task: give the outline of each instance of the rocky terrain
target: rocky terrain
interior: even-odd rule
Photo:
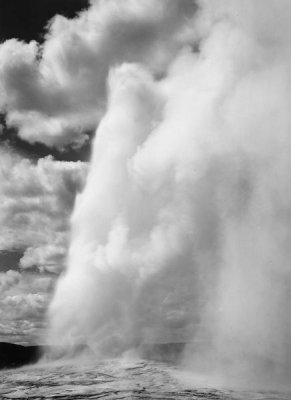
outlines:
[[[242,400],[290,400],[291,393],[284,393],[265,391],[253,391],[204,388],[194,388],[179,379],[178,370],[175,366],[154,361],[134,360],[107,360],[97,363],[84,365],[78,361],[73,364],[41,363],[16,369],[8,369],[1,372],[0,390],[1,400],[14,399],[20,400],[27,399],[41,400],[46,399],[70,400],[101,399],[150,399],[177,400],[181,399]]]
[[[233,390],[201,387],[193,387],[192,379],[181,380],[181,372],[173,361],[178,359],[184,347],[185,343],[172,343],[149,345],[144,345],[140,350],[140,354],[145,359],[111,359],[98,362],[88,362],[81,358],[68,361],[46,362],[41,357],[44,348],[36,346],[23,346],[7,343],[0,343],[0,366],[1,370],[0,391],[0,400],[15,399],[19,400],[26,399],[36,400],[51,399],[63,400],[68,399],[74,400],[97,399],[175,399],[244,400],[291,400],[291,392],[287,393],[260,391]],[[83,346],[78,350],[84,350]]]

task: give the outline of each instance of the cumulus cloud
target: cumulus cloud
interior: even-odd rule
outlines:
[[[69,223],[69,218],[77,192],[81,190],[86,174],[86,163],[61,162],[53,160],[51,156],[38,160],[37,164],[2,150],[0,167],[1,182],[0,193],[1,197],[0,216],[2,231],[0,242],[0,250],[19,249],[25,249],[24,255],[20,262],[21,267],[25,268],[36,266],[42,269],[55,270],[61,270],[66,252]]]
[[[18,309],[21,308],[21,317],[25,317],[28,318],[32,316],[36,317],[43,312],[48,302],[47,296],[46,294],[32,293],[27,294],[22,294],[6,296],[2,301],[2,304],[9,307],[15,314],[15,310],[19,311]]]
[[[34,343],[38,343],[44,335],[46,325],[45,318],[45,314],[52,295],[52,291],[55,283],[55,277],[51,276],[35,274],[26,272],[20,273],[16,271],[8,271],[5,273],[0,274],[0,340],[11,341],[28,344]]]
[[[21,275],[18,271],[10,270],[9,270],[5,273],[1,273],[0,276],[0,290],[3,292],[9,289],[15,285],[18,284],[20,279]]]
[[[13,343],[17,343],[25,345],[33,345],[41,343],[41,333],[44,328],[44,324],[37,324],[34,322],[27,320],[1,320],[0,327],[0,341],[13,341]]]
[[[91,7],[72,20],[57,15],[50,23],[44,44],[40,46],[35,42],[25,43],[12,39],[0,44],[0,88],[1,92],[0,109],[7,111],[7,124],[18,127],[21,138],[31,142],[37,141],[52,146],[61,146],[68,143],[81,143],[87,140],[83,130],[95,128],[104,109],[106,90],[106,78],[110,67],[123,61],[144,63],[157,76],[164,73],[165,68],[178,50],[181,43],[189,41],[190,30],[188,21],[197,8],[192,0],[166,0],[158,3],[152,0],[142,0],[138,2],[127,0],[120,2],[111,0],[92,2]]]

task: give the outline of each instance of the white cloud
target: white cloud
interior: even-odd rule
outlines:
[[[17,310],[18,314],[20,310],[21,317],[26,317],[39,315],[45,308],[48,302],[48,294],[32,293],[28,294],[22,294],[12,295],[6,296],[2,301],[2,305],[10,307],[13,311]]]
[[[85,180],[87,165],[81,162],[66,162],[56,161],[51,157],[40,159],[36,164],[6,152],[1,151],[0,170],[1,182],[0,193],[1,197],[0,212],[0,218],[2,230],[0,241],[1,250],[20,248],[26,249],[20,264],[24,269],[34,265],[43,269],[58,270],[62,268],[66,252],[69,226],[69,218],[77,193],[81,188]]]
[[[55,276],[42,275],[26,272],[21,273],[14,271],[8,271],[5,273],[0,274],[0,340],[11,341],[22,343],[38,343],[41,337],[44,336],[46,321],[45,314],[52,295],[53,288],[56,280]]]
[[[0,87],[1,93],[0,108],[7,110],[7,123],[18,127],[20,136],[30,142],[42,142],[48,145],[60,145],[85,141],[84,130],[95,128],[104,109],[107,74],[112,65],[120,64],[125,61],[143,63],[156,75],[163,74],[170,60],[174,57],[182,43],[187,43],[189,34],[190,19],[196,8],[193,0],[166,0],[158,3],[152,0],[124,1],[109,0],[93,2],[90,8],[71,21],[62,16],[57,16],[52,20],[44,43],[41,47],[35,42],[25,43],[12,39],[0,44]]]
[[[0,290],[3,294],[3,292],[18,284],[21,277],[21,274],[17,271],[11,270],[9,270],[5,273],[0,273]]]

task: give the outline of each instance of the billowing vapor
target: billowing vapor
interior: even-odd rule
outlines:
[[[71,222],[71,240],[66,272],[59,281],[49,312],[50,324],[49,340],[67,347],[86,342],[96,355],[117,355],[146,343],[185,341],[189,343],[185,351],[184,364],[199,373],[247,382],[289,382],[291,367],[291,266],[291,187],[290,183],[291,119],[290,73],[291,63],[291,3],[284,0],[230,0],[200,1],[198,5],[191,1],[141,2],[137,1],[111,2],[106,11],[114,19],[119,9],[119,20],[134,11],[136,19],[127,20],[126,33],[122,31],[123,40],[130,44],[133,36],[154,35],[142,44],[151,50],[143,54],[152,54],[155,43],[162,55],[166,54],[167,64],[153,57],[149,60],[134,57],[136,46],[127,46],[124,58],[113,59],[107,78],[107,109],[98,127],[93,145],[90,168],[85,188],[77,198]],[[162,29],[149,30],[149,21],[154,21],[153,4],[158,10],[158,22]],[[97,2],[101,8],[107,7],[106,2]]]

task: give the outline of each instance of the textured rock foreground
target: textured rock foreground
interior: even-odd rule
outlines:
[[[46,365],[36,365],[19,369],[2,371],[0,387],[1,399],[56,399],[60,400],[69,399],[144,399],[201,399],[224,400],[228,399],[241,400],[290,400],[291,393],[238,391],[200,388],[194,389],[181,382],[175,377],[176,367],[161,363],[144,361],[107,360],[94,365],[58,365],[54,364]]]

